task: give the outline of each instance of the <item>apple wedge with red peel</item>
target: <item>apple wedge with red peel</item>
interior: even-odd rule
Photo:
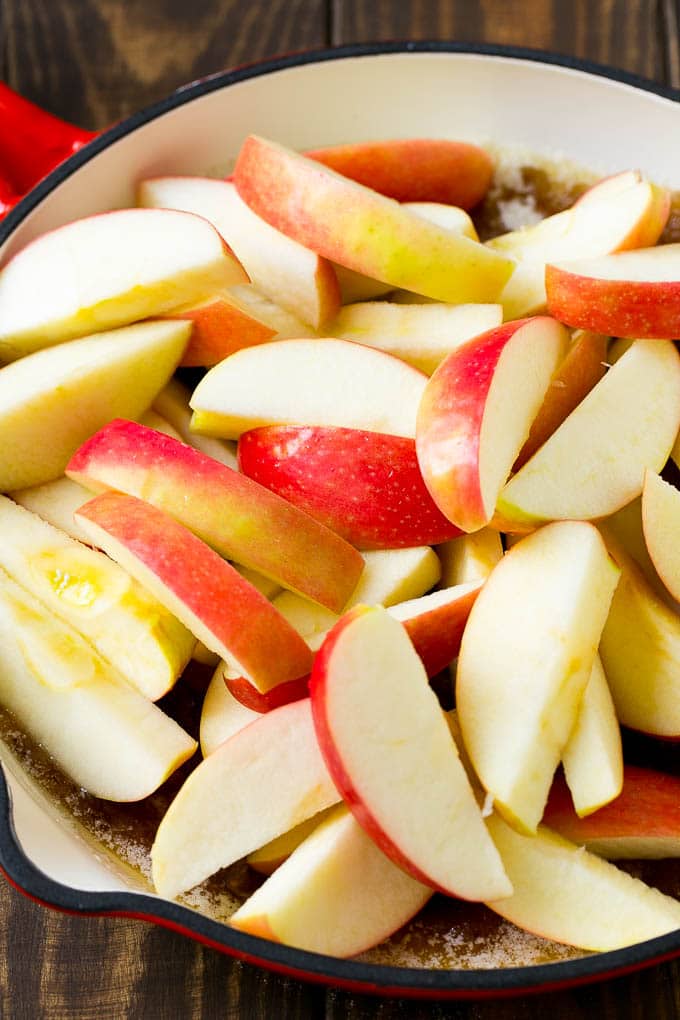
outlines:
[[[345,144],[307,151],[305,155],[344,176],[399,202],[443,203],[470,209],[483,199],[490,185],[493,173],[493,161],[485,150],[471,143],[445,139],[411,138]]]
[[[680,335],[680,242],[593,258],[555,262],[546,266],[546,288],[550,313],[568,325],[626,338],[662,338],[673,339]]]
[[[544,824],[573,843],[585,846],[588,851],[609,859],[660,859],[680,856],[680,779],[676,776],[626,764],[624,768],[622,791],[616,799],[588,817],[579,817],[575,812],[567,785],[559,774],[555,777],[544,815]]]
[[[495,912],[525,930],[551,940],[593,951],[615,950],[666,934],[680,927],[680,903],[582,848],[541,826],[535,836],[522,836],[499,817],[493,816],[486,820],[489,831],[498,849],[513,886],[513,896],[485,904]]]
[[[249,280],[244,269],[216,231],[205,219],[174,211],[130,209],[104,213],[69,223],[37,238],[9,261],[0,273],[0,360],[7,362],[19,358],[35,350],[167,312],[174,307],[208,297],[214,290]]]
[[[623,781],[623,756],[620,729],[613,701],[599,655],[596,656],[588,682],[582,697],[575,724],[562,754],[563,768],[577,814],[582,817],[592,813],[613,800],[620,794]]]
[[[599,381],[604,376],[608,360],[607,354],[608,338],[602,335],[580,330],[573,338],[569,350],[551,382],[539,411],[531,426],[530,433],[515,462],[514,471],[518,470],[556,430]]]
[[[336,314],[340,300],[339,286],[332,265],[325,259],[275,229],[253,212],[240,197],[232,182],[196,177],[158,177],[143,181],[138,188],[138,201],[141,206],[178,210],[202,216],[212,224],[231,247],[245,268],[252,283],[268,297],[316,328]]]
[[[78,510],[76,516],[80,525],[90,536],[91,541],[122,566],[176,616],[209,649],[219,654],[229,666],[245,676],[261,693],[308,673],[311,667],[312,656],[304,642],[267,599],[251,585],[229,564],[179,522],[151,504],[132,496],[112,491],[97,496]]]
[[[598,530],[590,523],[571,521],[548,524],[512,547],[490,575],[472,608],[462,639],[457,668],[456,699],[460,727],[470,759],[481,782],[503,816],[521,831],[534,834],[542,815],[554,773],[570,737],[591,671],[619,573],[609,556]]]
[[[544,399],[546,391],[567,350],[568,334],[560,324],[546,316],[504,324],[472,340],[447,357],[431,378],[424,390],[417,417],[416,446],[419,465],[430,494],[444,515],[463,531],[474,532],[487,525],[493,516],[498,496],[517,456],[528,436],[532,422]]]
[[[63,474],[68,459],[84,440],[104,424],[119,416],[134,418],[143,413],[173,373],[185,347],[191,329],[187,323],[153,321],[125,327],[39,351],[3,367],[0,377],[0,443],[3,453],[0,469],[0,493],[20,489],[56,479]]]
[[[322,256],[372,278],[443,301],[455,303],[494,302],[513,270],[513,261],[461,235],[440,228],[388,198],[289,149],[252,134],[243,142],[234,171],[234,181],[242,199],[255,213],[284,234]]]
[[[248,855],[246,859],[250,867],[264,875],[271,875],[297,848],[319,825],[336,808],[328,808],[296,826],[291,830],[271,841],[263,847]],[[346,812],[347,809],[337,808]]]
[[[401,304],[384,301],[367,301],[344,306],[328,327],[329,334],[337,338],[351,340],[396,356],[427,374],[431,374],[451,352],[473,338],[501,324],[503,317],[501,305],[487,304],[447,305],[439,303],[419,304]]]
[[[405,601],[389,608],[388,613],[401,622],[425,668],[429,678],[449,666],[458,654],[463,633],[472,607],[481,589],[481,582],[469,582],[433,592],[416,599]]]
[[[245,432],[239,439],[238,460],[242,472],[312,516],[360,549],[387,549],[443,542],[459,533],[459,529],[443,516],[430,496],[420,473],[413,439],[363,430],[316,426],[269,426]]]
[[[229,919],[229,925],[241,931],[308,951],[344,958],[369,949],[391,935],[413,917],[432,896],[434,890],[405,873],[383,854],[344,806],[338,806],[294,852]]]
[[[92,493],[87,488],[68,478],[62,476],[56,480],[13,491],[9,494],[14,501],[71,537],[82,543],[89,544],[89,539],[75,521],[74,514],[77,509],[91,498]]]
[[[649,554],[659,576],[670,594],[676,601],[680,601],[680,550],[678,540],[680,532],[680,492],[654,472],[646,470],[642,499],[642,519],[644,535]]]
[[[342,611],[363,571],[364,560],[354,548],[319,523],[253,481],[191,447],[131,422],[118,420],[92,436],[71,459],[67,474],[96,492],[112,488],[144,499],[177,519],[220,554],[269,577],[335,611]]]
[[[258,718],[260,714],[249,709],[231,695],[225,683],[225,664],[220,662],[214,672],[204,696],[200,721],[200,745],[203,756],[208,757],[226,740]]]
[[[189,403],[191,393],[177,378],[171,378],[154,399],[153,408],[170,422],[179,434],[183,442],[233,469],[237,469],[236,448],[234,443],[210,436],[203,436],[190,430],[192,413]]]
[[[186,367],[211,367],[237,350],[266,342],[276,336],[276,330],[246,312],[232,296],[230,292],[225,290],[199,302],[173,309],[165,318],[185,320],[192,324],[191,336],[180,365]]]
[[[197,745],[179,725],[126,682],[118,671],[104,660],[72,627],[53,616],[45,607],[0,569],[0,704],[13,715],[25,731],[52,756],[71,779],[93,795],[109,801],[138,801],[152,794],[178,766],[191,757]]]
[[[496,851],[485,830],[483,819],[437,699],[429,687],[425,670],[401,624],[380,607],[359,606],[344,616],[332,631],[316,656],[310,684],[311,702],[318,741],[336,786],[362,827],[388,857],[417,880],[451,895],[476,900],[508,895],[511,891]]]
[[[464,534],[441,545],[436,550],[442,566],[441,586],[445,588],[469,582],[486,580],[504,554],[500,533],[488,527],[469,534]]]
[[[239,351],[210,370],[198,384],[191,399],[193,411],[192,427],[195,431],[237,439],[243,432],[266,425],[340,426],[413,437],[418,405],[428,377],[397,358],[378,350],[345,340],[326,338],[272,341],[268,344]]]
[[[193,887],[212,874],[242,858],[340,799],[320,753],[313,726],[310,702],[306,699],[264,714],[220,745],[190,774],[161,821],[151,852],[153,881],[158,894],[172,898]]]
[[[247,677],[234,675],[238,672],[232,668],[225,673],[224,680],[225,685],[231,696],[243,706],[248,709],[259,714],[271,711],[282,706],[309,697],[309,676],[308,672],[294,679],[280,683],[263,692]]]
[[[547,520],[566,519],[589,520],[605,517],[636,498],[642,492],[645,469],[661,470],[667,459],[680,424],[680,356],[671,341],[636,341],[535,454],[505,485],[496,508],[502,517],[522,523],[536,524]]]

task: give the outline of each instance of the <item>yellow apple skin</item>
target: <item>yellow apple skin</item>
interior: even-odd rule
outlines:
[[[642,498],[642,518],[644,534],[648,551],[658,574],[670,594],[676,601],[680,601],[680,553],[678,541],[680,530],[680,492],[654,472],[646,470]]]

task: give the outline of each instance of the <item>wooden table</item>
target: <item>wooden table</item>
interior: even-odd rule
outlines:
[[[544,48],[613,65],[680,87],[680,0],[229,0],[2,0],[0,7],[0,78],[50,111],[88,127],[99,128],[168,93],[183,82],[232,65],[300,49],[377,39],[430,38],[493,42]],[[576,991],[519,1000],[482,1004],[420,1005],[400,1000],[383,1002],[299,984],[232,961],[175,934],[134,921],[72,918],[41,910],[5,884],[0,883],[0,1016],[6,1020],[136,1018],[154,1020],[225,1017],[276,1020],[324,1017],[329,1020],[454,1017],[463,1020],[505,1020],[509,1018],[625,1018],[667,1020],[680,1016],[680,964],[672,963],[630,977]]]

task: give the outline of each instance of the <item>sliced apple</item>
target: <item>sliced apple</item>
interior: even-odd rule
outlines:
[[[110,491],[97,496],[77,511],[77,519],[92,541],[136,578],[200,640],[263,693],[280,684],[308,674],[312,658],[306,645],[266,598],[251,585],[214,551],[176,520],[149,503],[122,493]]]
[[[329,808],[322,811],[296,826],[289,831],[271,841],[261,848],[248,855],[246,859],[250,867],[264,875],[271,875],[297,848],[319,825],[336,808]],[[336,810],[347,811],[343,807]]]
[[[181,210],[204,217],[215,227],[240,259],[253,283],[267,296],[315,327],[319,327],[337,312],[340,297],[337,279],[330,263],[271,226],[252,211],[241,198],[232,182],[193,177],[160,177],[142,181],[138,191],[138,201],[142,206]]]
[[[252,135],[243,142],[234,171],[234,181],[241,197],[254,212],[283,233],[323,256],[373,278],[444,301],[456,303],[494,301],[513,270],[513,261],[459,234],[445,230],[412,213],[392,200],[271,141]]]
[[[173,438],[178,440],[182,439],[179,433],[165,418],[151,407],[138,417],[139,422],[148,428],[152,428]]]
[[[262,321],[247,313],[227,289],[197,303],[191,303],[175,309],[165,317],[190,321],[192,327],[191,338],[182,358],[181,365],[191,367],[210,367],[239,349],[267,342],[276,335],[276,331]]]
[[[500,818],[491,816],[487,824],[513,885],[513,896],[487,904],[493,911],[522,928],[545,938],[594,951],[609,951],[638,943],[673,931],[680,926],[680,905],[678,901],[647,885],[586,850],[581,849],[544,827],[540,827],[535,836],[527,837],[516,832]]]
[[[174,517],[224,556],[231,558],[336,611],[340,611],[355,588],[363,569],[362,555],[328,529],[255,482],[193,448],[131,422],[117,421],[92,436],[69,461],[68,475],[95,491],[114,489],[143,498]]]
[[[231,468],[237,469],[236,449],[235,444],[215,437],[201,435],[190,430],[192,413],[189,403],[191,393],[177,378],[172,378],[155,397],[153,405],[154,409],[169,421],[179,434],[183,442]]]
[[[89,544],[89,539],[74,519],[74,513],[80,506],[91,498],[91,492],[83,486],[63,476],[52,481],[11,492],[11,499],[78,541]]]
[[[354,956],[382,941],[412,918],[432,896],[434,890],[405,873],[383,854],[344,806],[338,806],[253,895],[230,917],[229,924],[242,931],[291,946],[336,957]]]
[[[482,816],[437,699],[428,684],[426,673],[401,624],[380,607],[359,606],[343,617],[333,630],[316,657],[310,683],[311,699],[317,738],[334,781],[360,825],[392,860],[417,880],[450,894],[468,899],[484,899],[507,895],[512,892],[494,847],[485,830]]]
[[[545,277],[549,311],[557,318],[569,325],[617,336],[635,338],[676,338],[680,332],[680,242],[594,258],[560,262],[547,265]]]
[[[442,542],[458,534],[460,530],[444,517],[430,496],[420,473],[413,439],[355,429],[314,426],[271,426],[248,431],[240,437],[238,451],[239,466],[242,472],[312,516],[360,549],[381,549]]]
[[[130,686],[76,631],[56,617],[0,569],[0,702],[80,787],[105,800],[136,801],[150,795],[174,770],[194,753],[196,745],[189,735],[157,707]]]
[[[200,723],[200,745],[203,756],[208,757],[226,740],[258,718],[260,714],[247,708],[230,693],[225,683],[225,672],[224,663],[219,663],[212,677],[205,694],[203,702]]]
[[[309,698],[265,714],[226,740],[192,772],[169,807],[160,824],[151,852],[154,884],[159,894],[171,898],[193,887],[218,870],[240,859],[340,799],[322,758],[315,735]]]
[[[383,301],[366,301],[344,306],[328,328],[329,334],[338,338],[350,340],[381,350],[400,358],[427,374],[432,374],[441,362],[454,350],[474,337],[500,325],[502,321],[502,306],[487,304],[447,305],[438,303],[420,304],[402,304]]]
[[[104,213],[69,223],[37,238],[11,259],[0,273],[0,360],[8,362],[44,347],[164,313],[179,305],[207,297],[218,288],[248,281],[243,268],[213,227],[202,218],[168,210],[129,210]]]
[[[647,549],[658,574],[669,592],[676,601],[680,601],[680,550],[678,539],[680,532],[680,492],[673,486],[666,482],[653,471],[646,470],[642,498],[642,522]]]
[[[645,469],[661,470],[667,459],[680,425],[680,356],[672,343],[665,341],[637,341],[616,363],[553,434],[504,488],[498,502],[498,511],[504,518],[530,523],[559,519],[594,519],[607,516],[637,497],[642,491]]]
[[[473,221],[470,216],[464,209],[457,205],[439,202],[425,201],[421,202],[405,202],[404,206],[410,211],[445,229],[457,232],[475,241],[479,241],[479,237]]]
[[[418,412],[416,446],[419,464],[429,491],[442,513],[465,532],[477,531],[491,520],[499,493],[526,438],[553,376],[566,352],[569,334],[557,323],[545,316],[505,324],[474,339],[448,356],[431,378],[424,391]]]
[[[460,726],[469,755],[479,779],[499,810],[518,830],[534,834],[543,812],[553,776],[576,720],[582,696],[588,682],[618,576],[597,529],[588,523],[572,521],[547,525],[515,545],[497,565],[474,603],[463,636],[457,666],[456,701]]]
[[[473,581],[436,591],[418,598],[398,603],[388,609],[389,614],[402,623],[430,678],[450,665],[459,652],[461,640],[468,617],[481,588],[481,582]]]
[[[264,425],[283,424],[347,427],[413,437],[418,404],[427,380],[425,375],[395,357],[363,345],[339,339],[288,339],[240,351],[208,371],[195,390],[190,402],[194,412],[191,426],[195,431],[237,439],[241,433]]]
[[[70,456],[85,439],[105,423],[118,416],[136,417],[146,409],[174,371],[186,344],[190,328],[187,323],[154,321],[131,326],[40,351],[0,369],[0,443],[3,453],[0,471],[0,492],[24,488],[52,480],[61,475]]]
[[[500,533],[490,528],[484,528],[469,534],[464,534],[438,547],[437,551],[442,567],[441,586],[444,588],[469,582],[486,579],[503,556],[503,548]]]

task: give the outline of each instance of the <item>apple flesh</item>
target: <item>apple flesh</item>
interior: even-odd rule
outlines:
[[[361,826],[387,856],[418,881],[451,895],[474,900],[507,896],[511,891],[496,851],[485,830],[480,810],[437,700],[428,683],[426,673],[401,624],[380,607],[359,606],[343,617],[317,654],[310,683],[311,702],[318,741],[335,784]]]
[[[229,924],[241,931],[302,949],[337,957],[353,956],[381,942],[413,917],[433,895],[432,889],[405,873],[383,854],[344,806],[338,806],[330,815],[229,919]]]
[[[569,521],[547,525],[513,546],[494,570],[474,603],[463,636],[457,665],[456,698],[460,728],[470,758],[482,784],[503,816],[521,832],[536,833],[555,771],[578,716],[582,696],[588,682],[618,576],[597,528],[585,522]]]
[[[461,235],[443,229],[414,214],[390,199],[275,143],[251,134],[243,144],[234,169],[234,180],[240,196],[253,211],[278,230],[321,255],[372,278],[443,301],[455,303],[495,301],[513,269],[512,261]]]
[[[68,476],[96,491],[112,489],[143,498],[177,519],[220,554],[269,577],[335,611],[341,611],[356,586],[363,569],[363,559],[356,550],[322,525],[253,481],[191,447],[131,422],[117,420],[90,438],[69,461]]]
[[[83,486],[63,476],[55,480],[26,488],[12,491],[9,496],[17,503],[79,542],[89,544],[89,539],[75,521],[74,514],[77,509],[91,498],[91,492]]]
[[[260,714],[249,709],[231,695],[225,683],[225,664],[220,662],[214,672],[204,696],[200,721],[200,744],[203,757],[208,757],[226,740],[258,718]]]
[[[458,654],[465,626],[473,605],[481,589],[481,582],[473,581],[436,591],[418,598],[399,603],[388,609],[389,614],[402,623],[429,677],[433,676],[450,665]]]
[[[199,435],[191,430],[192,413],[189,403],[191,393],[177,378],[172,378],[155,397],[153,407],[158,413],[165,417],[178,433],[182,441],[230,468],[237,469],[236,446],[232,443],[215,437]]]
[[[0,359],[7,362],[48,346],[167,312],[177,306],[206,298],[217,289],[248,281],[247,274],[214,228],[202,218],[168,210],[131,210],[115,211],[76,220],[39,237],[12,258],[0,273]]]
[[[240,469],[246,475],[312,516],[360,549],[383,549],[443,542],[459,533],[459,529],[444,517],[430,496],[420,473],[413,440],[405,437],[337,427],[289,426],[269,426],[244,433],[239,440],[238,455]]]
[[[151,852],[154,885],[160,895],[172,898],[193,887],[218,870],[228,866],[340,799],[322,758],[315,735],[309,698],[285,706],[265,714],[226,740],[192,772],[169,807],[160,824]]]
[[[504,553],[500,533],[488,527],[471,533],[461,535],[438,547],[437,551],[442,567],[441,586],[444,588],[469,582],[485,580],[491,573],[493,569],[502,558]]]
[[[659,576],[673,599],[680,602],[680,550],[678,546],[678,536],[680,529],[680,492],[654,472],[646,470],[642,499],[642,521],[645,540],[650,557]]]
[[[297,848],[319,825],[335,808],[329,808],[299,824],[289,831],[271,841],[261,848],[248,855],[246,859],[249,866],[260,873],[266,875],[271,875]]]
[[[505,324],[469,342],[448,356],[431,378],[424,390],[417,417],[416,446],[419,465],[430,494],[444,515],[465,532],[474,532],[487,524],[493,516],[498,495],[527,436],[553,376],[567,349],[568,335],[560,324],[545,316]]]
[[[588,520],[607,516],[637,497],[642,491],[645,469],[661,470],[667,459],[680,425],[680,356],[671,341],[637,341],[615,364],[554,433],[504,487],[498,502],[498,512],[506,519],[532,524],[547,520],[566,519]]]

